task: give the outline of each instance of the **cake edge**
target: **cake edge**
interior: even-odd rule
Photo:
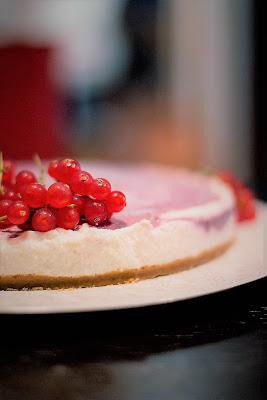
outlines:
[[[222,255],[234,242],[236,238],[232,238],[225,242],[202,252],[195,256],[191,256],[175,260],[165,264],[152,265],[139,268],[135,268],[122,270],[116,270],[102,274],[93,275],[71,276],[52,276],[46,275],[24,274],[10,275],[0,276],[0,290],[45,290],[70,289],[102,286],[122,284],[136,282],[142,280],[154,278],[161,276],[168,275],[183,271],[200,265],[210,261]]]

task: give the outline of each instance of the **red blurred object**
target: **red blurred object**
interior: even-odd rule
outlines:
[[[0,48],[0,98],[1,102],[0,113],[0,148],[3,152],[5,157],[16,159],[24,159],[31,158],[33,153],[37,153],[43,158],[52,158],[60,154],[64,154],[63,141],[60,137],[60,132],[62,132],[62,120],[61,116],[62,112],[57,94],[49,73],[48,67],[52,53],[50,48],[32,47],[25,45],[12,45]]]
[[[5,184],[10,184],[12,183],[14,179],[15,169],[15,164],[10,160],[3,160],[3,168],[2,183]]]
[[[233,190],[237,190],[242,187],[243,187],[242,183],[237,179],[229,172],[224,170],[223,170],[216,172],[217,177],[219,177],[222,181],[230,186]]]
[[[253,193],[248,189],[248,188],[244,187],[240,189],[239,189],[236,196],[237,202],[237,221],[240,222],[248,220],[254,220],[256,216],[256,212],[255,201]]]
[[[241,222],[255,219],[256,213],[255,198],[253,192],[246,187],[236,178],[232,174],[227,171],[217,171],[216,176],[229,186],[233,191],[235,197],[236,203],[236,212],[237,222]]]

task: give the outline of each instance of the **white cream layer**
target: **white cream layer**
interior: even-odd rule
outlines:
[[[197,255],[202,252],[224,243],[233,238],[235,230],[235,222],[234,213],[230,214],[222,227],[212,227],[207,231],[195,220],[204,220],[216,217],[234,208],[234,200],[231,192],[225,185],[215,179],[209,179],[212,189],[219,198],[203,205],[177,211],[172,210],[160,216],[161,222],[156,228],[149,220],[144,219],[128,227],[113,230],[94,228],[84,224],[79,231],[64,230],[59,228],[46,233],[27,231],[15,238],[10,239],[6,233],[0,233],[0,275],[33,274],[55,276],[77,276],[101,274],[117,270],[124,270],[152,265],[164,264],[175,260]]]

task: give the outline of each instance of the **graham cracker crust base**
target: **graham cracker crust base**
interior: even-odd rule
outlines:
[[[195,256],[179,259],[165,264],[145,266],[138,268],[123,270],[116,270],[106,273],[97,275],[71,276],[55,276],[28,274],[21,274],[0,276],[0,290],[34,290],[57,289],[65,289],[89,287],[111,285],[134,282],[137,281],[175,273],[186,270],[207,262],[221,255],[233,244],[234,240],[232,239],[225,243],[203,252]]]

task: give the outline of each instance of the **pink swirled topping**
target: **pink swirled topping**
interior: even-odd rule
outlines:
[[[90,163],[87,167],[94,174],[105,174],[108,178],[112,180],[114,189],[116,185],[127,194],[127,206],[118,216],[114,215],[111,220],[111,223],[105,228],[116,229],[129,226],[144,219],[150,220],[155,227],[161,223],[160,215],[173,210],[182,210],[198,206],[204,205],[218,198],[217,194],[211,190],[210,183],[207,177],[191,173],[183,170],[179,171],[171,168],[163,167],[146,166],[142,165],[138,166],[131,166],[127,165],[110,167],[104,164],[95,164],[90,167]],[[221,220],[222,222],[226,219],[226,214]],[[220,226],[217,220],[216,226]]]

